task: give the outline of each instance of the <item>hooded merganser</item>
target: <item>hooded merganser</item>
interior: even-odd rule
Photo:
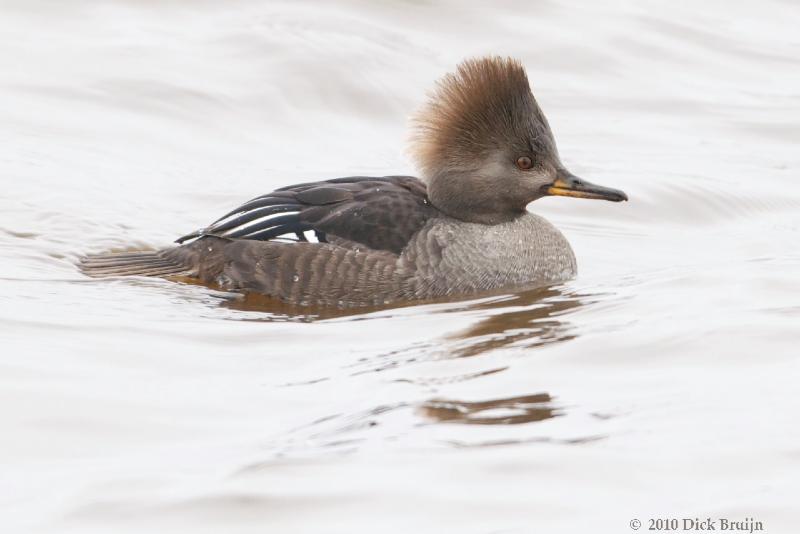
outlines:
[[[84,257],[79,267],[90,276],[140,275],[166,277],[190,277],[228,289],[258,292],[293,303],[343,307],[374,305],[447,296],[466,296],[484,292],[561,283],[577,275],[574,253],[562,233],[542,217],[525,211],[527,205],[545,194],[615,201],[628,200],[624,192],[591,184],[569,173],[561,163],[549,124],[535,100],[522,64],[510,58],[489,57],[465,61],[440,81],[429,102],[417,116],[412,151],[425,181],[410,176],[350,177],[289,186],[248,201],[205,228],[177,239],[178,246],[153,252],[109,253]]]

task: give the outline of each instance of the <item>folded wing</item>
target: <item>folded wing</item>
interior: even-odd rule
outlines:
[[[425,184],[416,178],[407,176],[389,176],[385,177],[349,177],[290,186],[250,200],[222,217],[207,227],[179,238],[178,243],[208,235],[247,240],[318,242],[346,245],[350,248],[364,247],[399,254],[415,233],[437,212],[428,201]]]

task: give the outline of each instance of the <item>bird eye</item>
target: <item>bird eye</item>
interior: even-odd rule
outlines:
[[[523,170],[527,170],[531,168],[532,166],[532,162],[531,158],[524,156],[517,158],[516,163],[519,169]]]

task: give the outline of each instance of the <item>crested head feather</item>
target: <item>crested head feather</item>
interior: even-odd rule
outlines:
[[[466,60],[459,65],[454,73],[447,74],[438,83],[428,102],[414,118],[414,134],[412,138],[411,152],[424,176],[429,177],[445,167],[464,167],[496,150],[513,146],[522,152],[546,149],[551,146],[552,136],[543,114],[534,99],[524,67],[516,59],[493,56]],[[525,146],[538,139],[537,146]]]

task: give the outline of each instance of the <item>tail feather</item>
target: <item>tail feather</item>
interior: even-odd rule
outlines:
[[[89,255],[80,260],[79,267],[84,274],[93,277],[126,276],[138,275],[155,277],[188,274],[191,269],[187,264],[174,255],[167,255],[168,249],[158,251],[149,251],[118,253],[105,253]]]

